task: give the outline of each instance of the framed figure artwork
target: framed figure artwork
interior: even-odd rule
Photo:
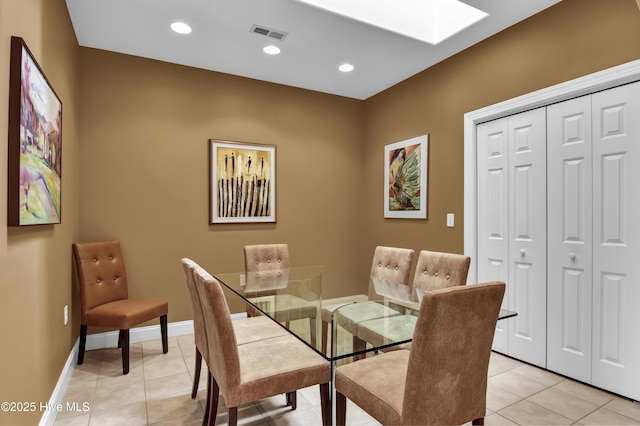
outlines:
[[[22,38],[12,36],[10,68],[8,140],[8,226],[43,225],[61,223],[61,177],[62,155],[62,103]]]
[[[210,224],[233,223],[245,223],[276,222],[276,146],[217,140],[209,140],[210,216]]]
[[[427,219],[427,181],[428,147],[428,134],[386,145],[384,155],[384,218]]]

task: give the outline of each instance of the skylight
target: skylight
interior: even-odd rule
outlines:
[[[436,45],[484,18],[489,15],[482,11],[457,0],[297,0],[323,9],[421,41]]]

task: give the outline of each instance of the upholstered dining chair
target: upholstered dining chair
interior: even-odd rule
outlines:
[[[316,306],[303,298],[293,294],[286,294],[288,284],[289,270],[291,266],[288,244],[262,244],[258,245],[244,245],[244,255],[246,279],[246,291],[254,295],[261,295],[278,294],[278,303],[274,316],[278,321],[286,323],[288,327],[291,320],[309,319],[311,345],[316,346],[316,319],[318,315],[318,310]],[[247,304],[247,315],[252,316],[262,315],[255,307]]]
[[[335,310],[340,308],[340,325],[353,335],[353,350],[364,349],[365,343],[357,337],[358,323],[368,320],[393,315],[397,315],[401,313],[377,303],[365,304],[356,304],[349,306],[345,303],[322,306],[322,330],[321,341],[323,354],[327,352],[328,328],[333,328],[333,318]],[[370,273],[370,277],[401,284],[408,286],[414,252],[413,249],[377,246],[374,252]]]
[[[465,285],[471,260],[469,256],[458,254],[423,250],[419,253],[412,285],[412,289],[419,299],[425,292],[455,286]],[[402,340],[411,339],[417,318],[415,315],[405,314],[383,319],[375,319],[358,323],[358,339],[375,346],[379,346]],[[410,348],[411,342],[403,345],[393,346],[389,350]]]
[[[122,251],[118,241],[75,243],[72,246],[79,282],[81,306],[81,320],[79,349],[77,365],[83,364],[88,326],[94,326],[120,329],[118,345],[122,351],[122,362],[123,374],[129,374],[129,329],[146,321],[159,317],[160,319],[163,353],[168,353],[167,325],[168,301],[144,300],[133,300],[128,298],[128,283]]]
[[[350,399],[382,424],[405,425],[459,425],[471,421],[475,424],[483,424],[486,410],[486,397],[488,368],[494,332],[506,286],[503,282],[496,282],[444,288],[425,293],[421,302],[417,323],[414,332],[412,349],[389,352],[338,367],[335,376],[337,424],[345,425],[346,399]]]
[[[237,413],[239,405],[318,384],[320,388],[323,422],[328,421],[330,368],[330,363],[305,344],[290,334],[238,345],[229,310],[221,285],[217,280],[200,267],[193,272],[202,307],[208,346],[206,363],[209,369],[208,398],[210,407],[208,421],[209,426],[215,424],[219,396],[221,393],[228,410],[228,424],[233,426],[237,425]]]
[[[199,295],[195,284],[194,271],[200,267],[197,263],[192,260],[184,257],[181,262],[192,305],[193,317],[195,346],[196,346],[194,375],[191,398],[195,399],[197,395],[200,378],[202,361],[203,357],[208,360],[208,347],[204,319]],[[283,335],[287,335],[287,331],[268,318],[264,317],[255,317],[235,320],[233,323],[236,340],[239,345],[250,342]],[[208,412],[205,412],[205,418],[208,418]],[[205,409],[209,409],[208,403]]]

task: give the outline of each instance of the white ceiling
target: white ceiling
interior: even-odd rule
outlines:
[[[300,0],[66,0],[79,45],[169,62],[358,99],[366,99],[494,34],[555,4],[561,0],[460,0],[467,4],[488,13],[488,17],[452,36],[436,46],[314,7]],[[283,41],[250,32],[254,24],[288,33]],[[173,32],[168,26],[176,20],[190,24],[193,30],[191,34],[181,35]],[[282,49],[281,54],[273,56],[263,53],[262,48],[272,43]],[[338,72],[337,67],[344,62],[352,63],[356,69],[349,73]]]

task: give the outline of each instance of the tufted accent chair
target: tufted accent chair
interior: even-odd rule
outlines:
[[[486,410],[486,400],[488,367],[495,328],[505,290],[505,283],[497,282],[443,288],[426,293],[422,300],[414,333],[412,351],[402,350],[389,352],[338,367],[335,374],[336,402],[336,420],[339,425],[345,425],[346,403],[347,397],[383,425],[460,425],[471,421],[475,424],[483,424]]]
[[[414,252],[413,249],[379,246],[374,251],[370,273],[371,277],[408,286]],[[400,313],[376,303],[367,304],[361,303],[340,309],[340,325],[353,335],[354,350],[364,349],[365,344],[357,335],[358,322],[391,315],[399,315]],[[333,324],[333,317],[335,310],[342,307],[346,304],[336,304],[322,307],[322,349],[325,354],[327,349],[328,331],[329,326]]]
[[[78,365],[83,364],[86,341],[87,327],[92,326],[120,329],[118,346],[122,348],[122,358],[123,374],[129,374],[129,329],[143,322],[160,317],[163,353],[168,353],[167,326],[168,302],[164,301],[140,300],[132,300],[128,298],[128,284],[123,256],[118,240],[102,242],[74,243],[72,247],[80,286],[81,312],[80,340],[79,344]]]
[[[465,285],[470,265],[470,256],[450,253],[429,251],[424,250],[419,253],[412,286],[419,301],[424,292],[455,286]],[[399,315],[392,318],[380,319],[375,319],[358,324],[358,338],[375,346],[379,346],[403,340],[410,339],[417,319],[415,315]],[[393,346],[388,350],[403,349],[411,349],[411,342],[403,345]]]

